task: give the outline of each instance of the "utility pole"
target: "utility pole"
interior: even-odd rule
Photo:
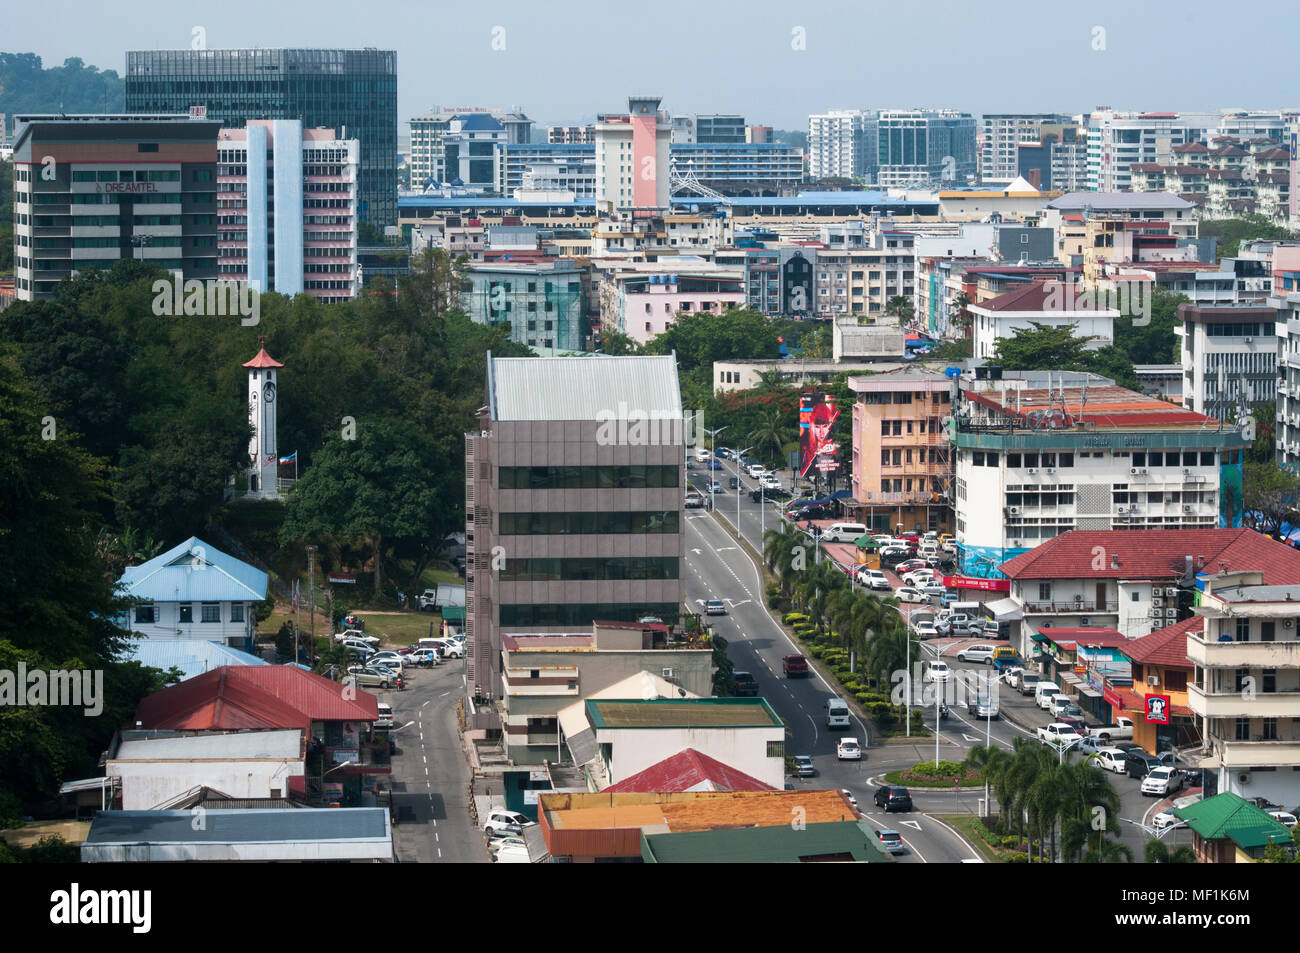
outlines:
[[[315,622],[314,599],[315,595],[314,584],[314,554],[317,548],[312,545],[308,545],[306,549],[309,561],[309,625],[311,638],[312,640],[311,645],[314,653],[315,645],[314,639],[315,633],[314,628]]]

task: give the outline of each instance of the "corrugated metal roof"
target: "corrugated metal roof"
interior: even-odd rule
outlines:
[[[238,844],[310,841],[383,841],[389,839],[388,812],[386,808],[360,808],[326,809],[233,810],[210,810],[205,813],[205,825],[195,830],[192,811],[115,811],[99,813],[95,818],[85,842],[89,845],[177,844],[196,843]]]
[[[174,667],[181,671],[185,680],[226,665],[268,665],[264,659],[217,642],[197,639],[150,639],[146,638],[129,643],[124,653],[126,658],[132,658],[144,665],[165,671]]]
[[[491,358],[491,396],[494,419],[504,421],[599,420],[627,419],[629,414],[646,415],[647,419],[678,420],[683,419],[675,356],[594,356],[587,357]]]
[[[137,738],[125,737],[112,761],[149,761],[161,759],[229,760],[255,758],[297,758],[302,752],[302,733],[298,729],[241,732],[224,734],[186,734],[169,737]]]
[[[859,822],[846,820],[842,822],[819,823],[796,826],[788,824],[776,826],[681,833],[643,833],[642,859],[651,863],[786,863],[837,861],[890,863],[893,859],[880,848],[875,837]]]
[[[126,568],[119,582],[125,595],[157,602],[180,602],[261,601],[266,598],[268,578],[265,573],[222,552],[215,547],[194,536],[139,566]]]
[[[1291,839],[1289,830],[1258,807],[1230,792],[1225,792],[1176,810],[1174,816],[1187,821],[1192,830],[1205,839],[1230,839],[1244,849],[1261,848],[1270,843],[1287,844]]]

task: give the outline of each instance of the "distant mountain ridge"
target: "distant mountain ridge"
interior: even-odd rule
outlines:
[[[0,112],[5,115],[8,128],[12,133],[14,115],[28,113],[91,113],[120,112],[124,110],[124,81],[115,70],[102,70],[85,64],[80,58],[72,57],[65,60],[62,66],[44,68],[41,57],[33,53],[16,53],[0,52]]]

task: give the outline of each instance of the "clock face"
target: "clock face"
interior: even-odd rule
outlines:
[[[265,385],[263,394],[265,403],[271,403],[275,400],[276,388],[274,383],[269,382]]]

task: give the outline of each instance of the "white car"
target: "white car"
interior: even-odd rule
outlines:
[[[333,640],[341,642],[345,642],[350,639],[354,639],[372,647],[380,644],[380,639],[374,636],[367,635],[362,631],[358,629],[348,629],[335,635]]]
[[[1282,810],[1272,810],[1267,811],[1268,815],[1289,829],[1297,826],[1297,819],[1295,815],[1289,812]]]
[[[864,586],[868,586],[873,589],[889,590],[890,586],[888,578],[882,570],[863,567],[857,570],[857,581]]]
[[[862,756],[862,751],[856,738],[847,737],[840,739],[837,748],[837,760],[861,760]]]
[[[956,658],[960,661],[983,663],[991,663],[996,646],[988,644],[978,644],[976,645],[968,646],[957,653]]]
[[[1118,774],[1124,774],[1126,770],[1126,754],[1123,750],[1112,747],[1108,747],[1099,750],[1089,763],[1098,768]]]
[[[900,602],[915,603],[927,603],[930,601],[928,596],[916,588],[905,586],[894,591],[894,595]]]
[[[949,668],[945,662],[936,660],[928,663],[924,676],[926,681],[932,681],[939,682],[946,681],[949,675]]]
[[[1020,675],[1025,670],[1021,667],[1012,667],[1003,670],[999,678],[1009,686],[1018,688]]]
[[[497,831],[520,829],[532,826],[536,824],[524,815],[519,813],[502,809],[498,809],[490,812],[484,823],[484,832],[493,837]]]
[[[766,475],[760,479],[760,483],[763,488],[767,490],[777,490],[779,491],[784,489],[783,485],[780,480],[774,476]]]
[[[440,638],[432,640],[432,643],[426,642],[425,644],[435,646],[444,658],[463,658],[465,654],[464,643],[453,638]]]
[[[1187,822],[1176,817],[1173,812],[1188,806],[1201,800],[1201,795],[1190,795],[1175,799],[1169,808],[1155,815],[1152,821],[1152,826],[1158,830],[1173,826],[1174,827],[1185,826]]]
[[[1141,794],[1163,797],[1180,790],[1185,782],[1185,776],[1181,770],[1171,767],[1156,767],[1151,770],[1141,783]]]
[[[767,476],[768,474],[766,468],[760,464],[751,464],[746,468],[746,472],[752,479],[759,479]]]
[[[923,593],[937,599],[942,597],[947,594],[947,589],[941,584],[936,581],[927,581],[923,579],[918,581],[916,588]]]
[[[524,838],[517,836],[507,836],[494,839],[488,843],[488,849],[490,853],[495,853],[505,848],[517,848],[527,852],[527,844]]]
[[[933,622],[927,621],[922,621],[915,624],[914,629],[916,638],[920,640],[926,640],[938,637],[938,632]]]
[[[1054,723],[1037,729],[1037,737],[1043,743],[1060,745],[1067,743],[1080,741],[1082,737],[1072,725],[1061,723]]]
[[[915,570],[906,574],[901,578],[906,585],[916,587],[926,583],[933,583],[937,582],[935,574],[932,569],[927,568]]]

